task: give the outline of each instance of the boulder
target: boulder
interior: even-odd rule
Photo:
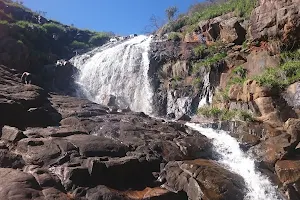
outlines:
[[[237,17],[234,17],[227,20],[222,21],[219,25],[220,29],[220,36],[221,40],[225,43],[233,43],[237,45],[239,45],[243,43],[245,41],[246,37],[246,30],[240,25],[239,20]]]
[[[1,139],[4,140],[11,142],[16,142],[26,137],[23,133],[23,132],[18,129],[17,128],[8,126],[4,126],[2,129],[2,132]]]
[[[27,138],[20,140],[17,145],[16,151],[22,156],[24,160],[27,165],[37,165],[41,166],[48,165],[53,162],[61,155],[61,151],[59,147],[52,139],[38,138]]]
[[[206,42],[210,43],[208,42],[214,41],[218,39],[220,35],[220,23],[223,21],[232,19],[235,15],[232,11],[231,13],[226,14],[216,17],[212,19],[200,21],[198,24],[200,31],[202,32],[206,39]]]
[[[287,120],[284,125],[284,128],[289,135],[291,135],[291,139],[297,143],[300,142],[300,119],[297,119],[291,118]]]
[[[275,170],[279,179],[282,183],[287,184],[294,183],[300,181],[300,161],[298,160],[279,160],[281,161],[277,161],[275,165]]]
[[[0,149],[0,168],[14,168],[12,169],[21,168],[26,164],[20,155],[17,155],[11,152],[7,149]]]
[[[22,172],[18,170],[5,168],[0,168],[0,183],[1,181],[0,190],[0,199],[3,200],[11,199],[20,200],[43,200],[42,188],[39,185],[33,176],[29,174]]]
[[[255,102],[262,116],[263,116],[276,111],[272,97],[261,97],[256,99],[255,98]]]
[[[262,141],[257,145],[249,149],[249,153],[250,153],[258,160],[260,160],[266,163],[271,170],[274,166],[277,161],[282,159],[291,153],[295,148],[297,144],[292,141],[291,140],[291,136],[288,134],[284,132],[277,136],[271,137]]]
[[[284,94],[284,98],[287,102],[289,106],[293,107],[295,109],[300,109],[300,82],[295,82],[297,83],[292,84],[289,86],[287,88]]]
[[[159,180],[165,180],[163,187],[171,191],[177,192],[180,191],[185,191],[191,200],[206,199],[215,199],[213,200],[222,199],[243,199],[244,195],[245,184],[242,177],[231,172],[225,169],[214,161],[198,159],[199,160],[183,161],[179,161],[169,162],[165,167],[161,173]]]
[[[128,147],[121,142],[117,141],[104,137],[89,135],[72,135],[65,138],[73,144],[78,148],[81,155],[90,157],[99,156],[100,156],[120,157],[125,156],[125,155],[128,150]]]

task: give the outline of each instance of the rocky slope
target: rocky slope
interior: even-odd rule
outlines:
[[[242,178],[225,169],[212,160],[212,147],[209,139],[196,132],[190,130],[182,124],[152,119],[142,113],[137,113],[101,106],[83,99],[48,93],[40,87],[33,85],[25,85],[20,83],[17,72],[1,65],[0,70],[0,104],[1,112],[0,123],[1,129],[0,152],[0,199],[48,199],[188,199],[197,199],[201,198],[214,199],[240,199],[244,194],[244,184]]]
[[[1,41],[0,46],[0,63],[23,72],[24,71],[39,73],[40,68],[45,65],[54,63],[59,59],[68,59],[77,54],[88,50],[90,47],[99,46],[105,43],[111,35],[107,33],[100,33],[77,29],[73,26],[67,26],[55,21],[46,19],[40,12],[34,12],[20,4],[9,0],[0,0],[0,37]]]
[[[294,0],[282,1],[260,0],[248,17],[237,15],[237,10],[206,19],[201,18],[201,13],[214,9],[215,4],[208,8],[201,8],[199,20],[193,24],[185,23],[197,15],[184,16],[166,25],[157,32],[157,39],[153,42],[151,60],[154,71],[153,76],[155,82],[157,105],[162,105],[161,113],[166,114],[170,117],[180,118],[184,113],[194,113],[198,112],[198,116],[193,116],[192,121],[203,122],[203,116],[217,122],[209,125],[218,128],[231,131],[233,136],[237,138],[249,155],[253,155],[258,161],[258,167],[272,178],[286,193],[289,199],[298,199],[300,195],[298,191],[299,181],[297,177],[299,154],[299,110],[300,60],[299,39],[300,0]],[[229,1],[223,6],[225,10],[230,4],[239,1]],[[207,105],[202,107],[198,110],[199,103],[204,101]],[[213,92],[215,97],[210,98]]]

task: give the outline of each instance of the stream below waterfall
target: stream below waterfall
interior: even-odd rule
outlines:
[[[113,44],[109,44],[82,55],[79,55],[71,59],[72,64],[80,70],[80,75],[77,81],[87,98],[94,102],[102,104],[111,94],[115,97],[118,105],[128,106],[131,110],[139,112],[144,112],[149,115],[152,115],[153,105],[153,91],[150,82],[148,73],[150,65],[149,56],[151,37],[145,36],[138,36],[134,38]],[[200,124],[187,123],[186,125],[213,140],[214,149],[219,156],[218,162],[233,172],[237,173],[244,178],[247,188],[247,194],[244,200],[281,200],[283,199],[275,186],[271,184],[267,177],[263,175],[256,169],[254,160],[249,157],[241,150],[238,141],[224,131],[218,131],[208,128],[203,128]],[[204,105],[212,99],[212,94],[208,91],[204,91],[205,94],[199,105],[200,107]],[[207,75],[205,84],[209,87],[209,75]]]
[[[199,124],[190,123],[186,123],[187,126],[199,132],[209,138],[213,140],[214,149],[219,156],[218,162],[222,164],[227,168],[243,177],[246,184],[247,190],[247,194],[244,200],[281,200],[283,199],[277,191],[277,188],[269,181],[267,177],[263,175],[258,171],[256,169],[255,165],[254,160],[248,157],[240,148],[239,144],[236,139],[232,137],[224,131],[219,130],[215,130],[211,128],[204,128]]]

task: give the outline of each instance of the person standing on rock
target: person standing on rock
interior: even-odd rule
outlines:
[[[31,84],[32,80],[32,76],[31,73],[27,72],[24,72],[21,77],[21,79],[22,83],[29,84]]]

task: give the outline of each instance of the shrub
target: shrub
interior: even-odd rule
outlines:
[[[236,75],[237,75],[242,78],[246,78],[247,70],[242,67],[243,66],[239,66],[237,67],[234,69],[233,69],[232,73]]]
[[[205,106],[198,109],[198,114],[201,115],[202,115],[208,118],[212,118],[221,120],[225,121],[230,120],[236,120],[249,121],[253,121],[254,119],[252,115],[253,114],[248,113],[248,112],[235,109],[233,110],[225,109],[221,109],[208,106]]]
[[[110,39],[111,35],[109,33],[101,32],[99,33],[94,33],[96,34],[89,39],[89,43],[94,46],[100,46],[102,45]]]
[[[254,78],[260,85],[265,86],[270,88],[274,88],[283,89],[287,86],[295,82],[300,80],[300,60],[292,60],[283,64],[279,67],[273,68],[267,68],[261,75],[257,76]]]
[[[202,56],[204,55],[202,54],[204,54],[206,49],[206,45],[202,44],[199,45],[193,49],[194,54],[199,57]]]
[[[195,72],[199,71],[200,66],[201,67],[209,67],[223,60],[227,55],[226,53],[218,53],[214,55],[205,59],[202,61],[194,64],[193,67],[193,73],[197,73]]]
[[[0,20],[0,24],[7,25],[9,24],[8,21],[4,20]]]
[[[300,49],[298,49],[294,51],[286,51],[280,54],[281,58],[283,62],[287,62],[293,60],[300,60]]]
[[[66,30],[63,25],[54,23],[45,23],[47,24],[43,24],[42,27],[46,29],[48,33],[54,34],[52,33],[61,34],[66,32]]]
[[[166,29],[167,32],[176,32],[180,30],[180,29],[186,25],[187,21],[187,17],[182,17],[174,21],[171,21],[167,24]]]
[[[192,14],[189,21],[189,24],[194,24],[201,20],[204,20],[212,18],[231,12],[235,12],[237,16],[245,17],[249,17],[252,11],[255,7],[257,2],[257,0],[230,0],[223,3],[212,4],[208,4],[208,5],[202,7],[200,11],[197,11]]]
[[[170,34],[169,32],[168,39],[171,40],[176,41],[180,41],[181,39],[181,35],[180,34],[175,32],[171,32]]]
[[[20,27],[22,28],[26,28],[32,25],[32,23],[27,21],[17,21],[15,24]]]
[[[89,48],[89,45],[85,43],[81,42],[74,40],[76,41],[74,41],[69,45],[73,48],[78,49],[84,49]]]
[[[193,81],[193,85],[196,87],[201,83],[202,79],[199,77],[195,78]]]

